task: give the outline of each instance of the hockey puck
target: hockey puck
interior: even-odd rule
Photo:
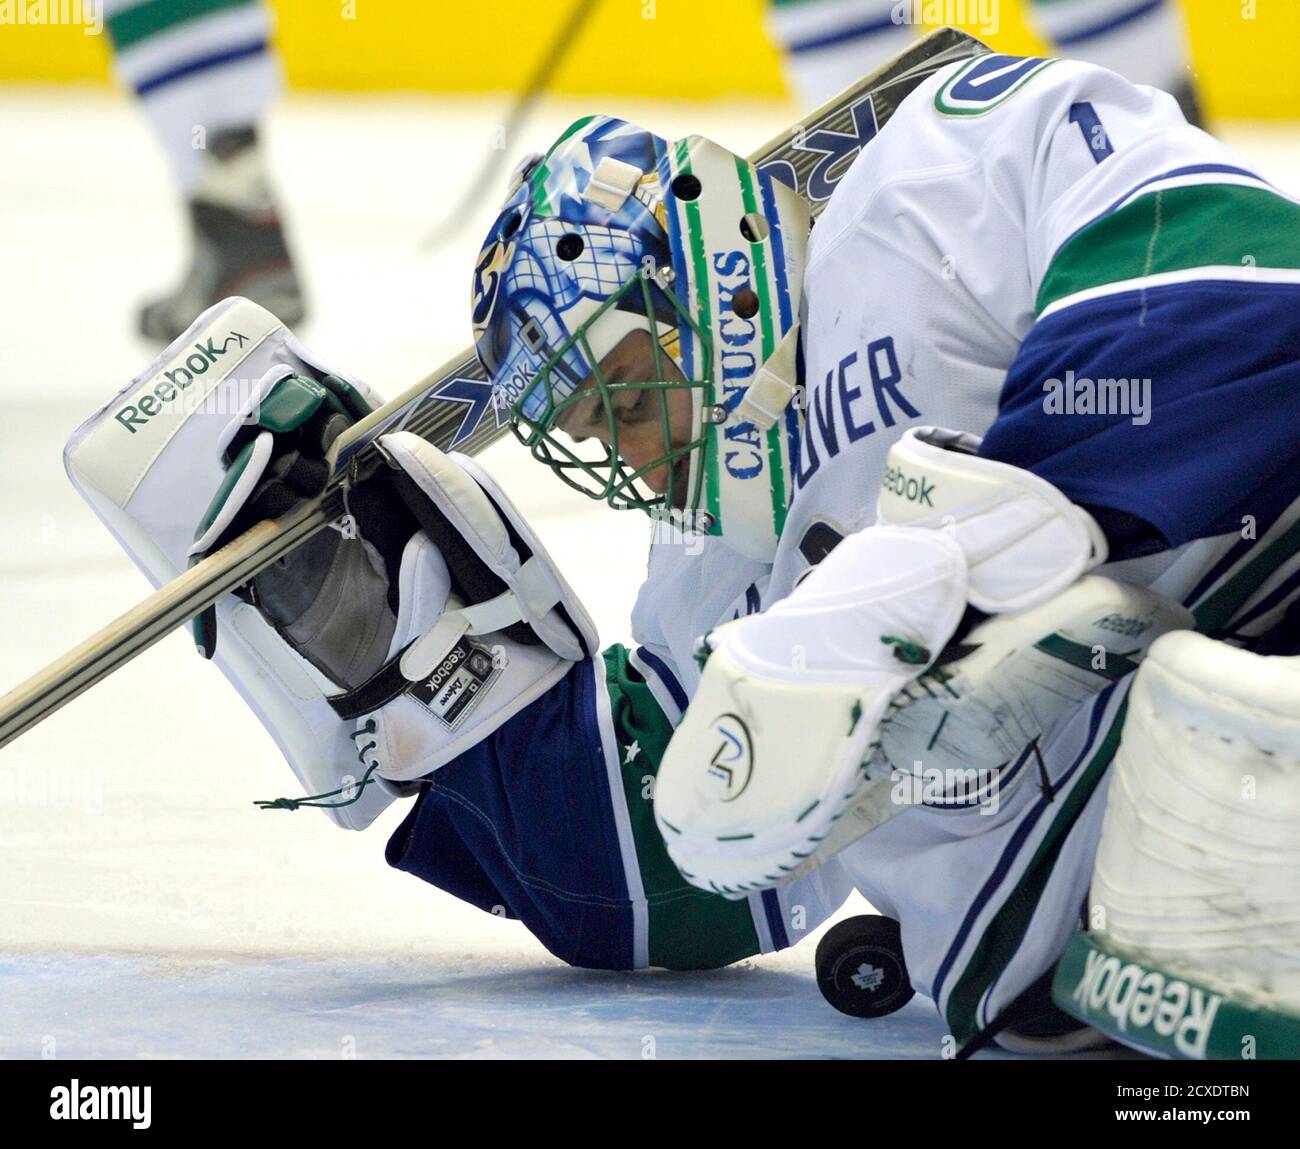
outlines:
[[[914,994],[904,960],[899,923],[888,917],[877,915],[860,915],[838,923],[823,936],[816,949],[815,962],[817,983],[824,997],[836,1010],[854,1017],[868,1018],[885,1016],[903,1007]]]

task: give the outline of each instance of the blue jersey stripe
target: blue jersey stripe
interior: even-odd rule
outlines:
[[[657,675],[680,710],[685,711],[689,701],[686,693],[680,683],[664,661],[643,645],[636,649],[636,657]]]
[[[762,891],[762,901],[774,951],[786,948],[791,944],[785,927],[784,916],[777,891],[772,889]]]
[[[1025,338],[1002,387],[998,416],[979,449],[982,455],[1033,471],[1080,505],[1116,513],[1146,525],[1133,539],[1111,535],[1113,561],[1237,531],[1247,513],[1262,527],[1272,523],[1300,493],[1300,357],[1300,284],[1208,279],[1129,290],[1077,303],[1038,321]],[[1094,407],[1062,410],[1048,401],[1051,387],[1057,396],[1090,388]],[[1121,382],[1106,398],[1125,400],[1125,409],[1102,410],[1100,379]]]
[[[1056,37],[1055,46],[1059,48],[1068,47],[1107,35],[1118,29],[1143,18],[1163,7],[1165,0],[1146,0],[1135,7],[1099,23]]]
[[[896,30],[901,26],[888,17],[857,22],[820,35],[786,41],[786,51],[792,54],[809,53]]]
[[[257,40],[204,56],[197,57],[187,62],[137,82],[136,87],[137,94],[141,97],[193,75],[245,59],[265,54],[268,46],[265,37]]]

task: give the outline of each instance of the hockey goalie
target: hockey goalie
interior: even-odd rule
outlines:
[[[985,55],[944,68],[911,93],[843,176],[811,234],[807,204],[778,178],[697,135],[673,142],[606,116],[581,120],[519,173],[473,268],[473,325],[498,412],[541,465],[614,509],[648,511],[656,529],[629,647],[600,648],[586,613],[530,528],[483,467],[401,431],[380,439],[391,467],[350,491],[347,518],[217,605],[200,639],[274,734],[303,784],[340,824],[360,830],[390,801],[415,799],[386,853],[390,863],[485,909],[519,918],[553,953],[578,966],[704,968],[795,943],[857,890],[899,925],[911,985],[936,1004],[957,1045],[1060,1053],[1112,1038],[1175,1057],[1300,1055],[1300,688],[1300,404],[1300,209],[1230,150],[1184,121],[1174,98],[1085,63]],[[157,580],[319,489],[327,445],[374,402],[365,386],[322,363],[257,306],[230,300],[209,311],[156,365],[78,431],[66,453],[72,479],[143,567]],[[166,407],[199,379],[206,401],[152,433]]]

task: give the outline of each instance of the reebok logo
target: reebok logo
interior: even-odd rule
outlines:
[[[218,346],[215,336],[193,344],[193,350],[186,356],[181,364],[163,372],[146,390],[140,393],[115,413],[115,419],[132,434],[161,412],[190,386],[234,346],[236,350],[242,349],[248,341],[248,336],[232,330]]]
[[[1127,616],[1113,612],[1095,621],[1094,625],[1100,630],[1108,631],[1126,637],[1138,637],[1151,627],[1152,623],[1150,619]]]
[[[488,650],[466,639],[461,639],[428,677],[410,686],[409,693],[450,729],[455,729],[496,680],[502,668]]]
[[[923,476],[915,477],[908,475],[898,466],[888,466],[882,484],[885,491],[890,492],[903,499],[921,506],[934,507],[933,496],[935,485]]]
[[[1104,1012],[1114,1019],[1121,1032],[1148,1030],[1163,1038],[1170,1039],[1181,1053],[1190,1058],[1203,1058],[1210,1032],[1222,998],[1181,980],[1095,950],[1088,954],[1084,971],[1072,994],[1072,1000],[1081,1008],[1097,1014]]]

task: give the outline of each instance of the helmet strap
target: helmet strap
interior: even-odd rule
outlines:
[[[760,367],[737,407],[737,414],[763,431],[767,431],[778,423],[797,394],[797,350],[800,327],[796,322],[781,340],[772,354]]]

